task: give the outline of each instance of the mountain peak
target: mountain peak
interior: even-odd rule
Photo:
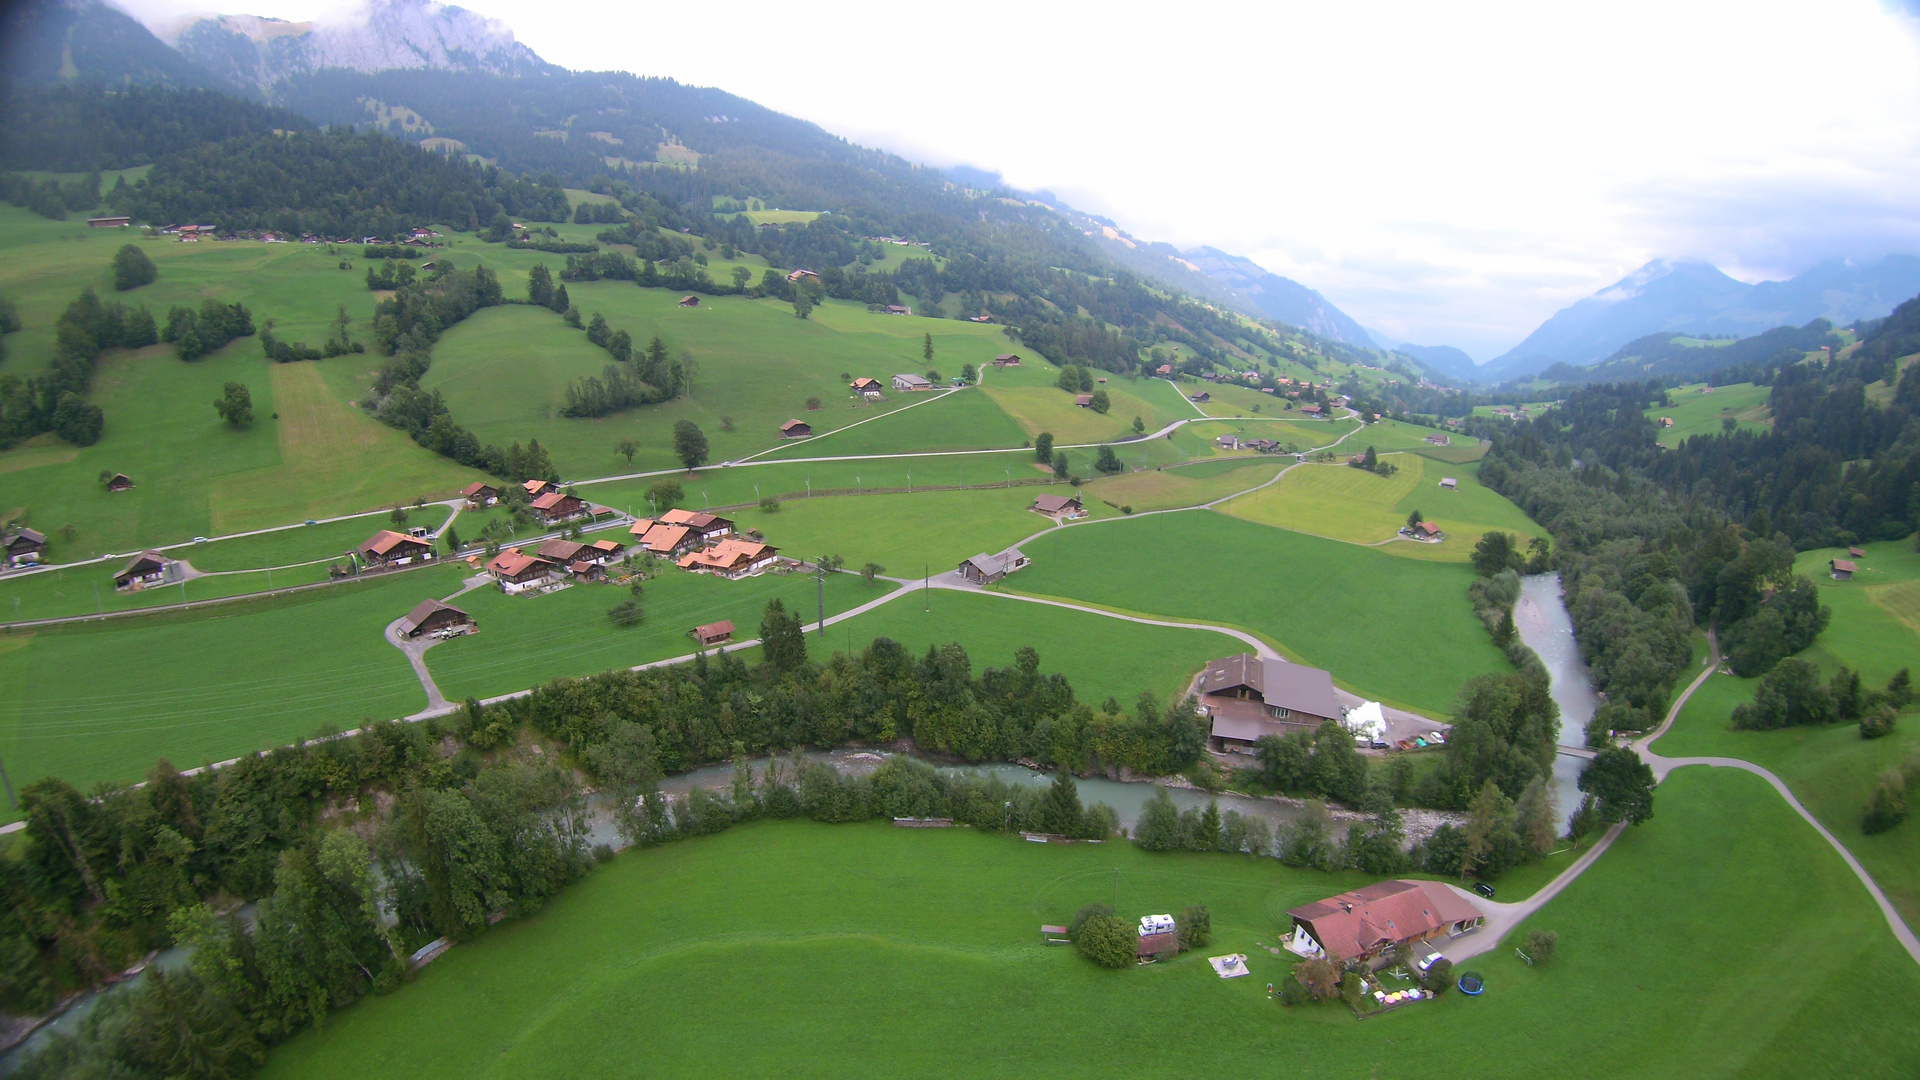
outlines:
[[[399,69],[427,69],[525,75],[548,66],[529,47],[517,41],[507,24],[438,0],[372,0],[362,19],[349,23],[293,22],[240,14],[206,17],[184,27],[173,44],[184,56],[237,84],[265,90],[286,79],[331,67],[363,72]]]

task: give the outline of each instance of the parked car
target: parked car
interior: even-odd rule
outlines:
[[[1373,739],[1370,743],[1370,748],[1381,750],[1388,749],[1389,745],[1387,741],[1383,739]]]
[[[1492,884],[1485,882],[1476,882],[1473,886],[1474,891],[1486,898],[1491,899],[1495,896],[1496,889]]]
[[[209,542],[209,538],[205,536],[197,536],[193,538],[193,542],[197,544]]]
[[[1425,974],[1434,963],[1443,958],[1438,951],[1429,949],[1416,963],[1416,968],[1421,974]]]
[[[1445,736],[1440,731],[1434,731],[1427,734],[1428,741],[1434,744],[1445,744]]]
[[[311,526],[317,524],[317,519],[308,519],[304,521],[305,525]]]

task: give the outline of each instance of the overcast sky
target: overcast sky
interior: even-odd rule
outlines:
[[[952,7],[855,0],[832,3],[633,4],[630,0],[469,0],[461,5],[504,21],[546,60],[577,69],[620,69],[722,88],[854,139],[936,165],[973,164],[1109,217],[1137,236],[1240,253],[1320,291],[1363,324],[1414,344],[1456,344],[1483,361],[1516,343],[1552,312],[1657,257],[1706,259],[1745,281],[1789,276],[1825,258],[1920,250],[1920,36],[1914,16],[1892,0],[1545,3],[1217,3],[981,3]],[[340,17],[336,0],[210,0],[230,11],[289,18]],[[209,6],[209,0],[118,0],[150,22]]]

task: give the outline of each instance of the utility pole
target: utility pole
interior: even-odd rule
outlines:
[[[923,563],[923,600],[925,604],[925,610],[930,613],[930,565]]]
[[[824,636],[824,576],[826,569],[826,557],[821,557],[817,562],[817,615],[819,632]]]

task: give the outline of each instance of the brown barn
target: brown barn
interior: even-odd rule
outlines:
[[[1070,517],[1079,515],[1084,507],[1080,495],[1067,496],[1043,494],[1036,497],[1035,501],[1029,506],[1029,510],[1054,518]]]
[[[734,523],[730,520],[709,513],[682,509],[674,509],[661,516],[660,521],[665,524],[688,526],[701,541],[710,541],[731,534],[734,530]]]
[[[116,589],[136,590],[163,582],[168,568],[173,563],[159,551],[149,550],[135,555],[113,578]]]
[[[6,531],[4,545],[4,555],[7,566],[24,566],[38,563],[46,551],[47,545],[46,537],[35,530],[21,526],[14,526]]]
[[[1009,353],[1010,354],[999,354],[991,362],[994,366],[1001,367],[1006,367],[1019,366],[1021,359],[1018,355]]]
[[[400,564],[404,560],[431,557],[432,545],[424,539],[389,530],[380,530],[355,550],[370,565]]]
[[[796,419],[791,419],[781,425],[780,432],[783,437],[789,439],[810,437],[812,433],[810,425],[803,421]]]
[[[700,306],[701,302],[699,298],[694,295],[686,295],[678,302],[678,306],[685,308],[696,308]]]
[[[134,485],[130,478],[125,473],[114,473],[106,482],[106,490],[110,492],[118,492],[131,489]]]
[[[723,620],[718,622],[697,626],[688,633],[703,647],[727,643],[734,633],[734,624],[729,620]]]
[[[457,626],[472,626],[474,621],[471,615],[460,609],[433,599],[423,601],[401,620],[399,630],[404,636],[411,638]]]
[[[558,491],[549,491],[532,499],[531,508],[543,521],[549,524],[572,519],[586,513],[588,509],[586,502],[574,496]]]
[[[543,541],[533,554],[550,562],[564,565],[590,557],[590,549],[588,545],[570,540],[559,538]]]
[[[1075,396],[1075,403],[1078,407],[1085,408],[1091,408],[1093,400],[1092,394],[1080,394]]]
[[[499,497],[499,490],[492,485],[482,482],[475,482],[464,489],[462,494],[468,504],[475,509],[488,507],[496,504]]]
[[[486,564],[485,570],[493,575],[504,591],[511,594],[540,584],[556,569],[554,564],[546,560],[526,554],[516,548],[509,548],[502,551]]]
[[[1850,580],[1857,571],[1857,564],[1850,560],[1835,559],[1830,561],[1830,575],[1835,580]]]
[[[1200,675],[1196,687],[1201,711],[1211,719],[1210,745],[1217,751],[1250,752],[1261,736],[1316,729],[1321,722],[1342,716],[1329,671],[1283,661],[1268,661],[1248,652],[1212,661]]]
[[[1030,560],[1017,548],[1010,548],[996,555],[979,554],[959,564],[958,571],[965,580],[974,584],[989,584],[999,581],[1009,574],[1030,565]]]

